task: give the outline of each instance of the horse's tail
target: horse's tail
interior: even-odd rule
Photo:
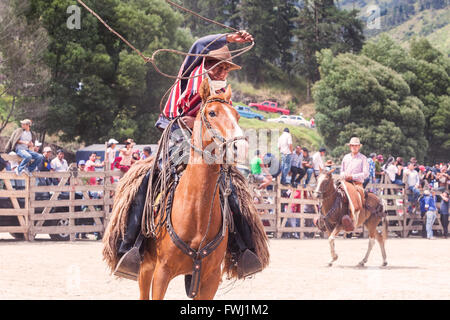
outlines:
[[[110,220],[106,228],[103,238],[103,258],[112,272],[115,269],[119,259],[117,255],[118,245],[119,239],[124,237],[128,216],[129,209],[146,174],[152,165],[153,157],[150,157],[144,160],[136,162],[119,181],[118,185],[115,191],[114,202]]]

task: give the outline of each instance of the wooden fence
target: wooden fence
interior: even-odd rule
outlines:
[[[300,239],[308,238],[323,237],[328,236],[315,227],[313,223],[314,218],[319,214],[320,201],[312,197],[312,188],[308,186],[307,188],[296,188],[281,185],[278,177],[277,181],[272,182],[268,189],[269,191],[257,189],[257,184],[250,182],[250,188],[253,193],[256,207],[259,212],[267,234],[271,235],[275,238],[286,236],[290,237],[294,236]],[[369,184],[366,188],[373,191],[383,200],[388,222],[388,229],[390,236],[407,237],[413,234],[421,235],[424,228],[425,218],[421,216],[419,207],[412,213],[407,213],[408,201],[408,192],[407,188],[392,184],[388,184],[383,181],[378,184]],[[363,227],[359,227],[352,234],[362,237],[367,237],[367,230]],[[438,217],[433,226],[433,230],[442,232],[443,230],[438,213]]]
[[[118,176],[119,178],[123,173],[119,171],[80,172],[73,164],[67,172],[34,172],[31,177],[25,174],[18,176],[11,172],[0,172],[0,233],[6,232],[11,233],[14,237],[32,241],[39,234],[49,234],[52,239],[59,240],[74,240],[77,233],[98,233],[101,237],[109,220]],[[20,161],[21,158],[2,155],[6,160],[13,160]]]
[[[32,176],[23,175],[19,177],[11,172],[0,172],[0,233],[12,233],[15,237],[33,241],[38,234],[49,234],[53,240],[74,240],[77,233],[97,233],[101,235],[109,221],[117,179],[123,174],[119,171],[79,172],[76,167],[71,167],[68,172],[34,172]],[[250,188],[254,195],[255,204],[267,233],[277,238],[289,235],[300,239],[327,236],[314,227],[313,220],[319,213],[320,202],[312,197],[312,188],[294,188],[284,186],[274,180],[267,190],[257,190],[256,185],[250,182]],[[391,235],[406,237],[414,233],[421,235],[424,222],[419,214],[409,214],[406,209],[407,205],[407,196],[405,189],[396,185],[382,183],[366,186],[378,194],[384,200],[389,224],[388,229]],[[361,226],[353,234],[360,236],[368,236]],[[443,231],[439,217],[432,229]]]

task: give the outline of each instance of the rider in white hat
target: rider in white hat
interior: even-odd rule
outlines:
[[[342,220],[342,223],[346,231],[350,231],[354,230],[358,222],[359,214],[363,207],[364,203],[364,193],[363,182],[369,175],[369,164],[366,157],[359,152],[362,145],[358,137],[352,137],[349,143],[347,144],[350,148],[351,152],[343,157],[341,168],[341,177],[344,181],[343,185],[349,199],[350,215],[345,215]]]

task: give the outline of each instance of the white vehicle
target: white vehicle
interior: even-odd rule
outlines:
[[[266,120],[269,122],[285,123],[286,124],[298,126],[304,126],[308,128],[310,128],[310,121],[309,121],[298,115],[283,115],[278,118],[273,118]]]

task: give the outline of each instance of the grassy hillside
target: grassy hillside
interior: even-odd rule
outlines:
[[[407,21],[386,32],[386,33],[399,42],[404,46],[407,46],[408,41],[415,36],[426,37],[430,42],[434,46],[445,54],[450,55],[450,24],[447,23],[450,21],[450,9],[442,9],[440,10],[426,10],[419,13]]]

